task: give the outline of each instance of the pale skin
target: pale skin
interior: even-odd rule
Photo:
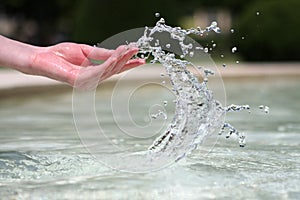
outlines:
[[[2,66],[15,69],[26,74],[44,76],[59,81],[67,83],[74,87],[82,89],[92,89],[102,81],[113,75],[138,66],[145,64],[145,60],[141,59],[131,59],[138,52],[138,48],[133,46],[134,45],[121,46],[114,50],[107,49],[89,46],[89,45],[66,42],[47,47],[38,47],[13,40],[0,35],[0,66]],[[90,61],[93,60],[103,61],[103,64],[95,64]]]

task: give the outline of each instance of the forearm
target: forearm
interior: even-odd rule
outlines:
[[[115,74],[143,64],[146,62],[138,59],[130,60],[139,50],[135,47],[120,46],[115,50],[107,50],[105,49],[92,47],[87,45],[72,43],[61,43],[53,46],[45,47],[39,47],[23,43],[9,39],[0,35],[0,66],[12,68],[27,74],[44,76],[73,85],[77,79],[80,72],[83,81],[97,80],[101,81]],[[96,65],[90,61],[92,60],[101,60],[106,61],[102,64]]]
[[[23,43],[10,39],[7,38],[0,35],[0,66],[2,66],[12,68],[28,74],[32,74],[32,60],[33,60],[36,53],[40,47],[38,47]]]

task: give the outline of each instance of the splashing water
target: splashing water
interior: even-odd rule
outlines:
[[[144,34],[136,43],[140,50],[138,51],[147,59],[150,55],[154,56],[150,63],[160,62],[164,67],[167,75],[169,76],[172,87],[176,97],[176,108],[174,117],[164,133],[158,137],[148,149],[148,153],[152,158],[167,155],[175,156],[177,161],[196,148],[200,144],[210,135],[221,130],[219,134],[223,133],[226,127],[229,129],[228,138],[234,132],[239,138],[239,143],[241,147],[245,146],[245,136],[241,134],[231,125],[222,120],[227,112],[232,111],[238,111],[251,108],[247,105],[241,106],[234,105],[224,108],[218,101],[214,99],[212,91],[208,89],[207,84],[209,75],[214,75],[213,71],[202,67],[198,67],[204,74],[203,82],[199,82],[198,78],[189,70],[188,66],[196,67],[194,63],[188,61],[183,59],[187,56],[193,57],[194,53],[192,50],[193,46],[191,43],[186,44],[185,40],[188,35],[193,34],[202,36],[206,33],[213,31],[220,34],[220,29],[215,21],[211,25],[202,30],[200,27],[185,30],[179,27],[172,27],[165,24],[165,20],[162,18],[157,22],[155,27],[151,28],[146,27]],[[154,34],[163,32],[168,33],[172,39],[178,43],[182,53],[179,60],[174,53],[164,51],[161,46],[157,45],[157,40],[153,46]],[[201,50],[207,54],[209,48],[201,48],[197,47],[196,49]],[[171,44],[167,44],[167,48],[170,48]]]

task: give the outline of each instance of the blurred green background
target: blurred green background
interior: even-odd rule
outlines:
[[[72,41],[94,45],[115,34],[129,29],[147,26],[154,26],[157,19],[154,15],[158,11],[166,20],[167,24],[186,28],[199,26],[203,28],[213,21],[217,21],[222,31],[221,35],[213,34],[203,38],[196,38],[204,46],[210,46],[212,39],[217,45],[212,56],[218,57],[222,54],[232,56],[231,48],[235,46],[239,48],[235,56],[244,61],[300,61],[300,56],[298,51],[300,40],[300,0],[250,0],[246,1],[234,0],[147,0],[143,1],[133,0],[124,1],[118,0],[101,1],[97,0],[54,0],[50,1],[28,0],[0,0],[0,34],[28,43],[44,46],[64,41]]]

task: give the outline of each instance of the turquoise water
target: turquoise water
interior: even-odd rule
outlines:
[[[74,127],[72,112],[72,92],[35,94],[27,97],[5,98],[0,100],[0,199],[72,199],[76,198],[87,199],[275,199],[300,199],[300,120],[299,116],[300,82],[298,78],[287,78],[246,79],[229,79],[224,81],[226,90],[228,104],[248,104],[252,107],[250,115],[248,112],[230,113],[225,117],[227,121],[246,134],[247,144],[245,148],[240,148],[234,138],[229,140],[221,136],[212,152],[205,156],[200,150],[196,150],[186,158],[171,166],[156,172],[141,174],[124,173],[112,170],[95,160],[86,150],[81,143]],[[104,129],[121,145],[129,147],[136,144],[138,148],[144,149],[151,140],[137,145],[135,139],[121,140],[118,135],[110,116],[110,97],[112,88],[108,86],[98,90],[96,108]],[[167,100],[172,103],[173,96],[158,88],[145,87],[132,109],[137,115],[136,119],[144,119],[145,112],[151,104],[161,97],[161,101]],[[267,115],[258,108],[261,104],[270,106],[270,111]],[[168,103],[167,112],[171,117],[174,104]]]

